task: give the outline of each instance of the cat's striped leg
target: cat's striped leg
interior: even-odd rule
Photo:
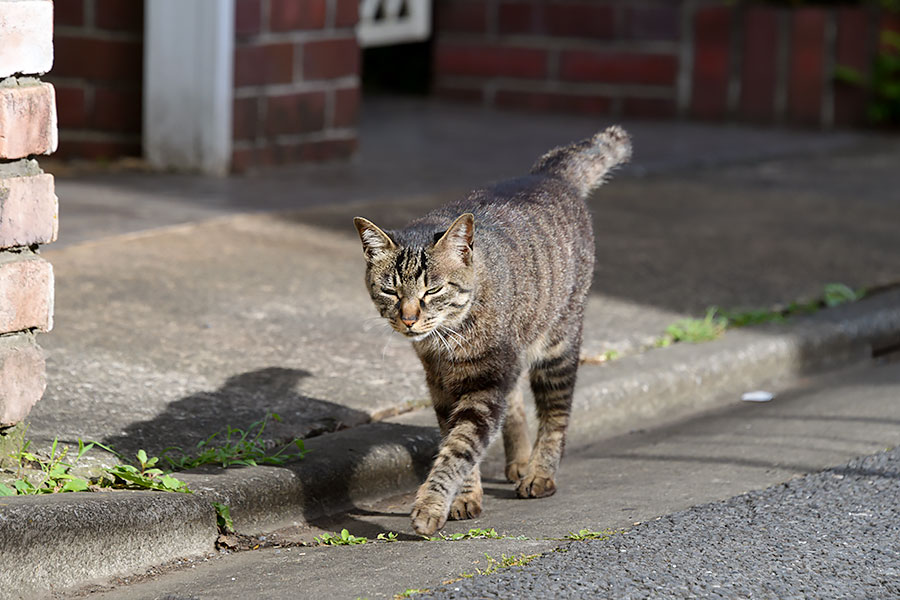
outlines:
[[[579,359],[579,343],[566,346],[559,354],[548,356],[531,367],[530,378],[539,424],[537,438],[528,463],[517,486],[517,495],[522,498],[534,498],[550,496],[556,492],[555,475],[564,449],[566,429],[568,425]]]
[[[476,464],[451,505],[449,518],[453,520],[461,520],[478,517],[482,511],[483,490],[481,484],[480,467]],[[449,416],[446,412],[445,404],[435,408],[442,437],[446,437],[449,431]]]
[[[499,431],[504,412],[506,392],[495,388],[488,390],[463,395],[448,418],[449,430],[442,443],[429,475],[418,491],[411,516],[413,529],[419,534],[430,535],[443,527],[449,515],[452,503],[484,456],[485,450]]]
[[[476,464],[469,475],[466,479],[456,497],[451,504],[449,518],[453,520],[461,520],[479,517],[482,511],[483,490],[481,484],[480,467]]]
[[[516,483],[523,476],[530,457],[531,449],[527,429],[527,424],[523,402],[522,388],[518,384],[508,398],[506,415],[503,426],[503,438],[506,461],[505,475],[510,482]]]

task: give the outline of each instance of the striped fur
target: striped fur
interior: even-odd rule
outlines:
[[[563,451],[577,371],[585,300],[591,283],[594,249],[591,221],[584,200],[588,193],[603,182],[610,170],[631,156],[628,135],[616,126],[587,139],[549,152],[539,159],[529,175],[473,191],[467,198],[423,216],[402,230],[386,232],[364,218],[355,219],[367,260],[366,282],[375,307],[396,331],[410,338],[423,365],[443,439],[431,471],[418,492],[412,514],[414,531],[428,536],[442,527],[447,518],[462,519],[478,516],[482,508],[482,491],[478,466],[488,446],[502,430],[507,462],[506,473],[521,498],[545,497],[556,492],[555,475]],[[526,429],[521,387],[527,379],[533,394],[539,422],[536,442],[531,447]]]

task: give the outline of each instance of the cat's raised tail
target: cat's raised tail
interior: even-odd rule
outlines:
[[[540,157],[531,170],[531,174],[542,174],[561,178],[575,187],[583,198],[594,189],[602,184],[609,173],[616,167],[630,160],[632,149],[630,137],[620,126],[611,126],[591,137],[569,145],[555,148]]]

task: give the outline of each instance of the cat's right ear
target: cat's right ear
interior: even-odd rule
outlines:
[[[370,261],[378,257],[380,254],[388,252],[396,248],[394,243],[389,236],[374,224],[365,218],[359,217],[355,217],[354,223],[361,239],[366,258]]]

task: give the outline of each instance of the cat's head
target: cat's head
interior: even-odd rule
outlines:
[[[368,220],[358,217],[353,219],[360,236],[367,262],[366,281],[369,292],[377,309],[397,332],[419,341],[441,326],[453,328],[465,318],[471,306],[475,284],[473,255],[474,216],[467,212],[456,219],[446,231],[435,234],[434,239],[423,246],[399,244],[389,235]]]

